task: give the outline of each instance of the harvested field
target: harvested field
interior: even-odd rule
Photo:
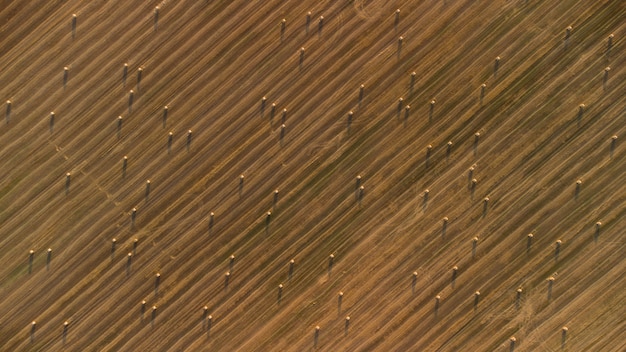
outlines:
[[[626,350],[626,74],[625,65],[626,5],[623,1],[428,0],[278,1],[3,1],[0,5],[0,99],[7,100],[0,135],[0,351],[14,351],[622,351]]]

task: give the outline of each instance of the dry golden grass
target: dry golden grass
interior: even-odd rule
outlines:
[[[0,350],[143,351],[309,351],[508,351],[514,335],[516,351],[622,351],[626,348],[625,291],[626,165],[622,140],[626,133],[626,77],[624,53],[626,6],[621,1],[469,1],[162,1],[31,1],[5,0],[0,7],[0,98],[12,102],[0,129]],[[611,51],[607,54],[608,35],[614,34]],[[34,250],[31,274],[28,251]],[[554,278],[548,300],[548,278]],[[518,308],[515,296],[523,288]],[[573,26],[566,44],[566,27]]]

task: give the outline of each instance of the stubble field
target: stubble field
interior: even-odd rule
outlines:
[[[0,128],[0,348],[5,351],[533,351],[623,351],[626,347],[626,164],[623,140],[626,136],[625,5],[622,1],[476,1],[470,0],[372,1],[16,1],[5,0],[0,7],[0,98],[7,101]]]

